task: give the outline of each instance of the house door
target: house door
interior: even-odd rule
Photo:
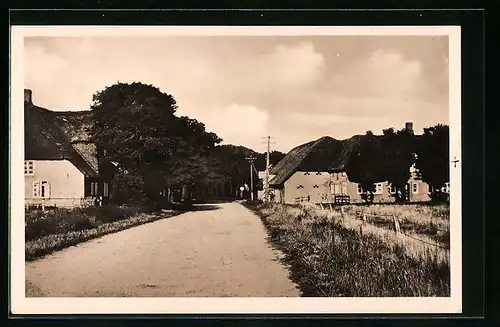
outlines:
[[[42,181],[41,184],[41,189],[40,193],[42,198],[50,198],[50,185],[48,181]]]
[[[409,202],[410,198],[410,183],[407,183],[405,186],[405,190],[406,200],[408,200]]]

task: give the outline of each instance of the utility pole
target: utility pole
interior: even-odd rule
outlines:
[[[251,197],[251,201],[255,200],[254,199],[253,184],[253,170],[254,168],[253,163],[257,158],[250,155],[250,156],[245,158],[250,162],[250,185]]]
[[[264,198],[267,203],[269,200],[269,194],[268,189],[269,191],[269,187],[270,159],[270,154],[271,140],[271,136],[267,136],[266,138],[267,144],[266,166],[264,183],[263,184],[263,188]]]

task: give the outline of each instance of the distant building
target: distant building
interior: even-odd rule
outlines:
[[[346,168],[351,160],[355,160],[353,154],[359,150],[360,141],[364,136],[357,135],[347,140],[337,140],[330,137],[323,137],[315,141],[309,142],[292,149],[285,157],[272,168],[270,172],[273,177],[270,181],[270,186],[274,193],[275,202],[292,203],[302,202],[323,203],[334,203],[338,200],[346,199],[350,203],[357,203],[364,202],[363,195],[365,193],[361,185],[350,180]],[[411,167],[411,176],[406,186],[406,192],[410,202],[430,201],[429,193],[431,190],[428,185],[419,178],[415,168]],[[394,201],[395,188],[386,181],[380,180],[374,184],[373,203]],[[406,123],[406,128],[413,133],[413,123]],[[449,183],[448,188],[442,191],[449,192]]]
[[[112,181],[113,173],[116,169],[115,165],[98,159],[99,155],[95,144],[90,141],[86,130],[91,124],[89,111],[73,112],[55,112],[33,105],[31,90],[24,90],[25,140],[25,160],[24,165],[25,187],[25,201],[27,206],[41,205],[63,207],[73,207],[88,204],[98,204],[105,203],[112,193],[113,188]]]

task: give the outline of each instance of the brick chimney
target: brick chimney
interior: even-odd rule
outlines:
[[[406,122],[405,125],[405,129],[411,133],[413,134],[413,122]]]
[[[28,89],[24,89],[24,102],[28,104],[32,104],[32,90]]]

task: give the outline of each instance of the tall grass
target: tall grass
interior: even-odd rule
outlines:
[[[393,217],[397,218],[400,224],[401,228],[405,233],[414,234],[428,238],[432,241],[440,243],[445,246],[449,246],[449,222],[450,213],[448,204],[432,205],[421,205],[414,204],[410,205],[385,205],[363,206],[344,206],[344,212],[349,215],[353,215],[356,219],[364,217],[371,223],[377,226],[387,228],[392,228],[393,224]]]
[[[54,208],[43,211],[38,209],[32,210],[25,211],[25,239],[28,241],[48,235],[90,229],[102,224],[122,220],[138,213],[140,209],[136,207],[116,206],[109,205],[101,207],[92,207],[68,209],[60,208]]]
[[[338,214],[318,210],[312,207],[298,205],[294,206],[275,204],[246,204],[250,208],[260,215],[269,232],[270,241],[285,252],[285,262],[291,265],[292,279],[300,285],[304,296],[341,296],[345,297],[356,296],[375,296],[379,297],[396,296],[449,296],[450,271],[448,255],[444,252],[429,248],[417,248],[417,243],[413,244],[414,248],[409,251],[407,241],[388,230],[365,224],[361,221],[347,217],[342,217]],[[359,221],[359,225],[353,224]]]

